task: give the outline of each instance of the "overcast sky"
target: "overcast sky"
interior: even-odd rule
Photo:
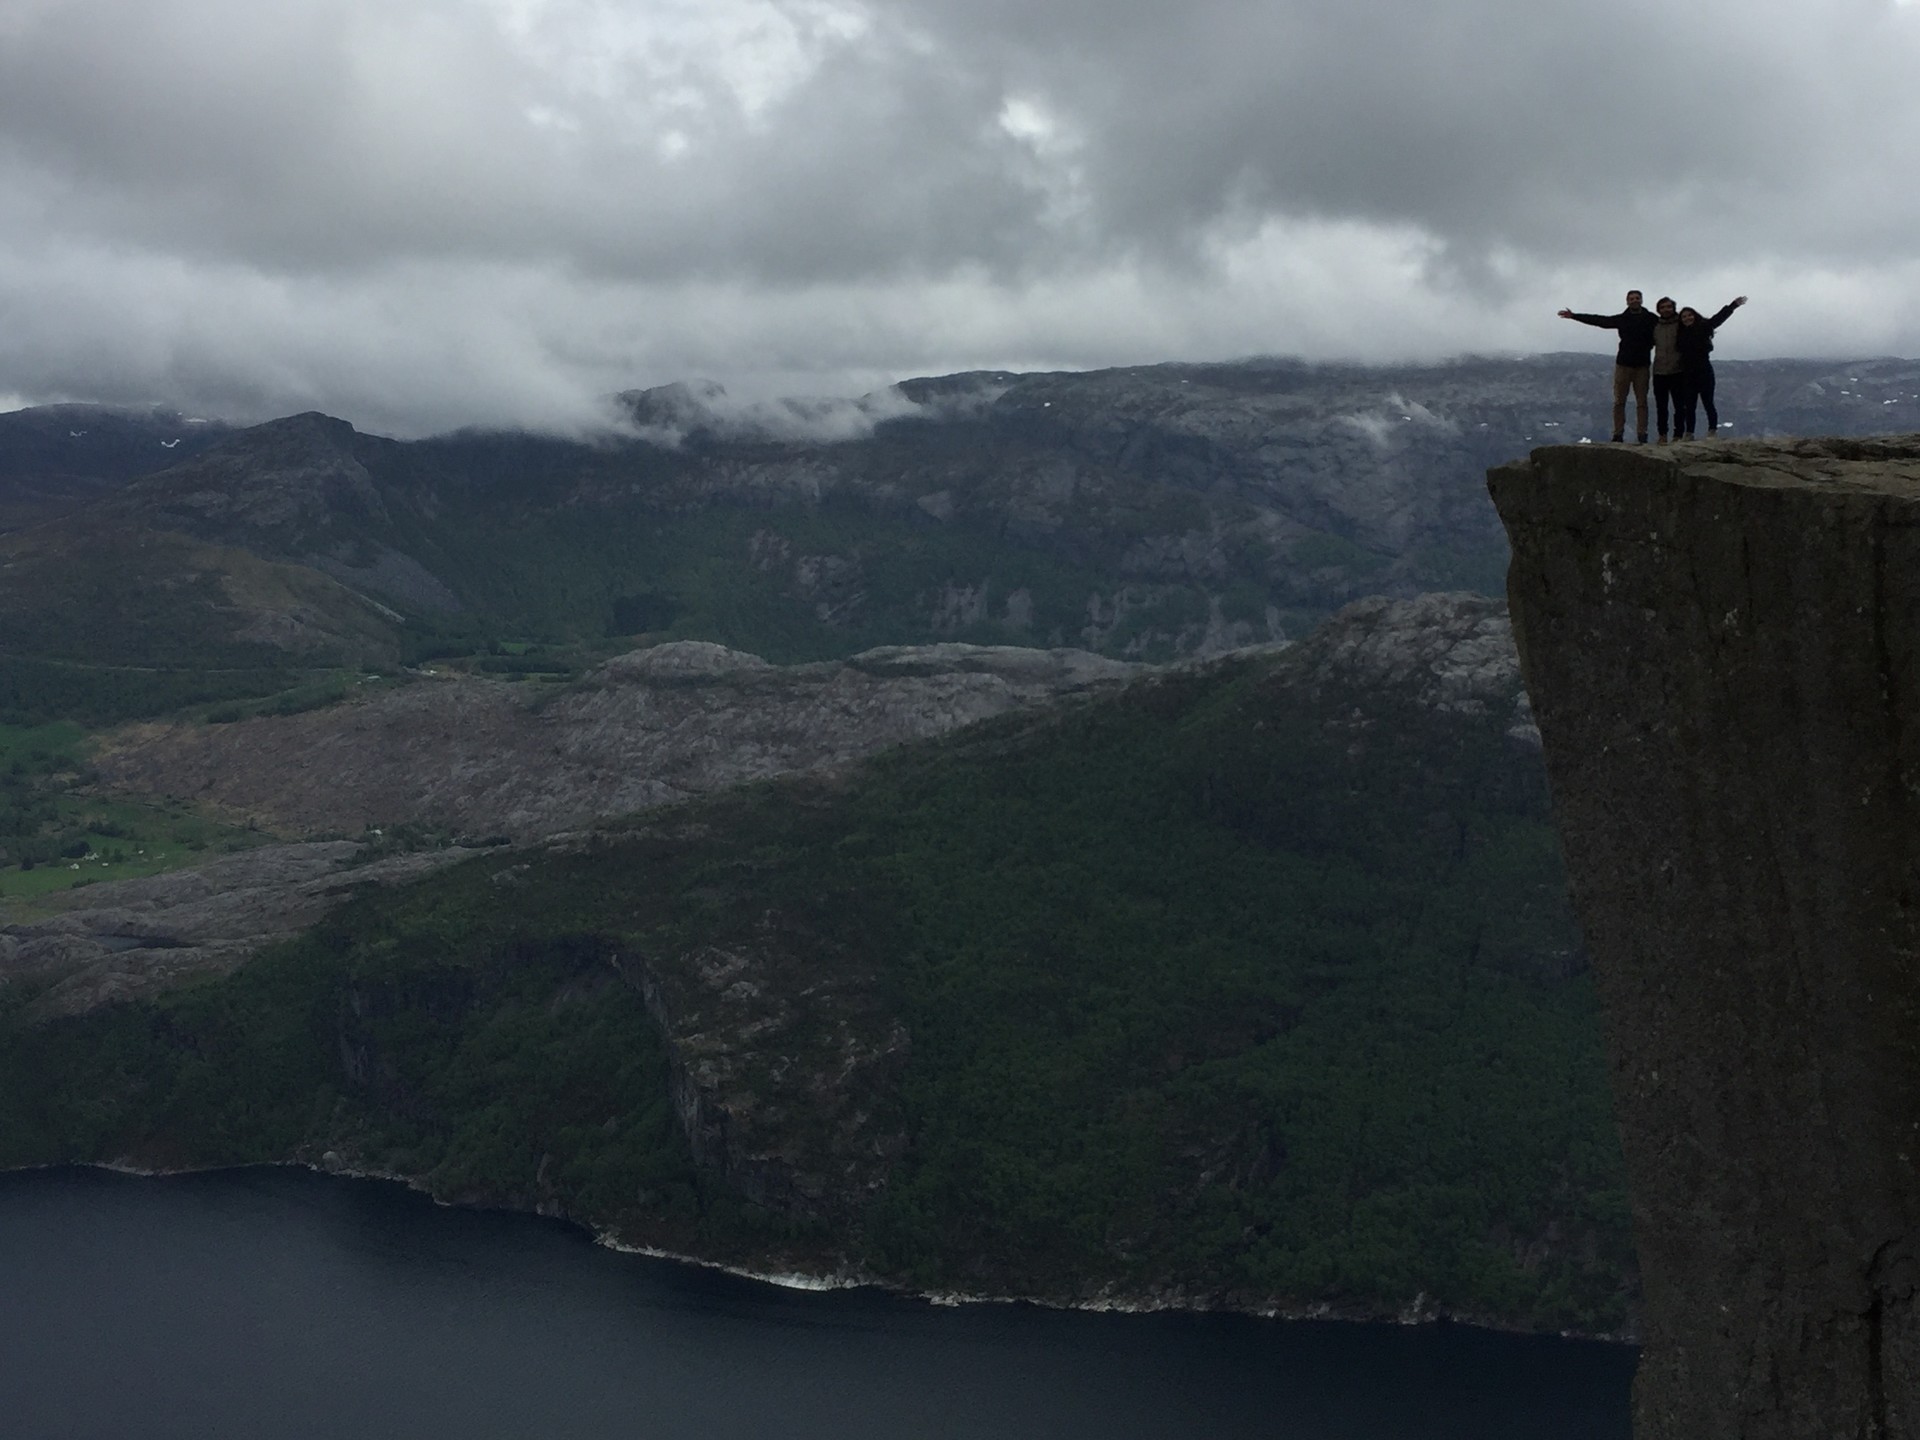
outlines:
[[[245,421],[315,407],[396,435],[476,422],[589,425],[611,391],[706,376],[742,393],[844,393],[961,368],[1070,368],[1264,353],[1371,360],[1610,347],[1556,309],[1614,311],[1630,284],[1708,309],[1742,292],[1753,300],[1722,333],[1721,356],[1920,354],[1920,5],[1892,0],[1448,0],[389,0],[0,0],[0,405],[67,399],[160,403]]]

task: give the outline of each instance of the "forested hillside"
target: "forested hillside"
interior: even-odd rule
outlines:
[[[0,989],[0,1165],[94,1158],[173,1166],[295,1158],[411,1174],[449,1198],[548,1208],[636,1241],[753,1265],[867,1274],[914,1287],[1085,1300],[1106,1296],[1390,1316],[1413,1306],[1511,1325],[1613,1332],[1630,1316],[1631,1250],[1589,984],[1569,917],[1539,762],[1495,606],[1461,600],[1444,635],[1378,610],[1277,657],[1232,660],[894,752],[841,776],[756,786],[565,842],[492,852],[402,892],[368,896],[227,977],[144,1002],[35,1022],[30,985]]]

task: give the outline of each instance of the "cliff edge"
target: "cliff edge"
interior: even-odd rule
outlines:
[[[1509,591],[1513,628],[1542,738],[1577,907],[1599,978],[1644,1281],[1643,1354],[1633,1407],[1640,1440],[1920,1435],[1920,1169],[1920,441],[1912,437],[1669,448],[1551,447],[1489,473],[1489,486],[1513,544]]]

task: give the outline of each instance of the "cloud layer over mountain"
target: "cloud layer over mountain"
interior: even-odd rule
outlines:
[[[1561,305],[1610,310],[1630,283],[1707,307],[1744,291],[1755,300],[1725,332],[1724,353],[1920,353],[1920,192],[1909,183],[1920,132],[1920,7],[1889,0],[1557,6],[1474,0],[1434,8],[1353,0],[279,0],[12,0],[0,13],[0,396],[167,402],[242,417],[316,406],[402,433],[483,419],[566,426],[592,423],[606,393],[706,375],[741,393],[856,391],[908,374],[981,367],[1079,366],[1266,352],[1376,359],[1605,346],[1552,314]]]

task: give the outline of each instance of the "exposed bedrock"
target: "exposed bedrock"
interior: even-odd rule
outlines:
[[[1676,447],[1663,451],[1554,446],[1490,473],[1490,487],[1514,546],[1509,591],[1513,626],[1546,753],[1577,906],[1599,977],[1644,1279],[1643,1355],[1634,1404],[1641,1440],[1920,1435],[1920,1269],[1915,1222],[1920,1206],[1920,983],[1920,435],[1889,440]]]
[[[836,661],[782,667],[712,643],[683,640],[613,658],[576,685],[561,689],[462,677],[422,681],[359,703],[219,725],[150,725],[130,728],[93,761],[102,783],[113,791],[167,795],[211,804],[281,832],[320,836],[409,823],[523,840],[776,775],[832,768],[879,750],[1013,710],[1115,686],[1148,668],[1079,651],[955,644],[885,647]]]

